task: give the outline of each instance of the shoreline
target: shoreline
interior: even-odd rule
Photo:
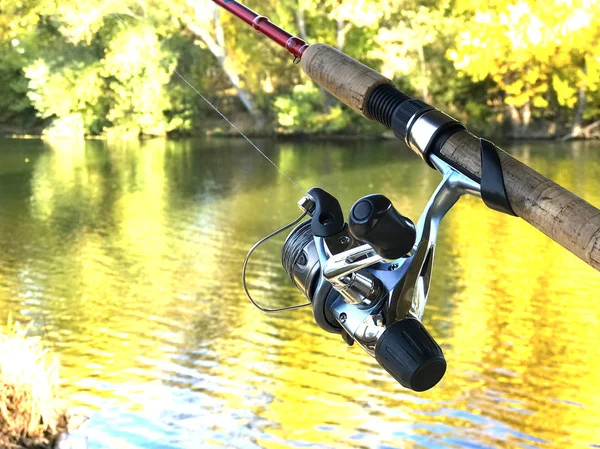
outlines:
[[[124,135],[111,136],[101,135],[66,136],[46,137],[41,134],[15,133],[5,133],[0,136],[5,139],[24,140],[52,140],[57,141],[74,139],[104,141],[117,139],[122,140],[141,140],[165,139],[174,141],[181,140],[204,138],[238,139],[243,137],[236,133],[222,133],[188,134],[184,135],[178,134],[159,136],[141,136],[135,137]],[[348,141],[352,140],[367,141],[388,141],[399,140],[391,133],[361,135],[357,134],[320,134],[298,133],[274,133],[244,133],[248,137],[254,139],[272,139],[280,141]],[[600,140],[600,136],[593,136],[589,137],[581,136],[577,137],[563,136],[541,135],[533,133],[529,136],[506,136],[494,139],[500,142],[516,142],[541,141],[555,142],[578,141],[589,141]]]
[[[173,140],[223,138],[241,138],[240,134],[228,128],[224,130],[218,126],[219,122],[205,124],[205,128],[196,128],[186,132],[175,131],[161,135],[139,135],[130,133],[112,134],[110,130],[102,134],[64,134],[44,135],[47,124],[39,123],[35,125],[20,125],[0,124],[0,137],[11,139],[44,139],[56,141],[65,139],[98,140],[135,140],[166,139]],[[513,128],[504,124],[486,129],[481,129],[473,123],[468,128],[472,133],[490,140],[500,142],[547,141],[551,142],[600,140],[600,120],[580,126],[574,133],[572,129],[566,126],[558,127],[553,123],[542,121],[536,121],[526,128]],[[271,139],[282,141],[372,141],[398,140],[391,131],[386,129],[381,132],[374,128],[362,133],[338,133],[289,131],[273,126],[265,126],[258,128],[252,128],[242,115],[233,119],[238,123],[239,130],[251,139]]]

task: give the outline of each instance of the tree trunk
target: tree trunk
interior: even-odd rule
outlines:
[[[305,41],[307,41],[307,37],[305,17],[305,12],[303,2],[303,0],[298,0],[298,6],[296,12],[296,22],[299,33],[299,37]]]
[[[511,134],[513,138],[520,138],[527,137],[528,130],[531,123],[532,114],[530,101],[529,101],[519,108],[512,104],[508,105],[509,109],[509,116],[511,128]]]
[[[257,126],[261,127],[265,124],[265,119],[262,113],[257,108],[249,91],[241,87],[241,80],[239,74],[231,65],[227,55],[223,28],[220,20],[219,9],[215,7],[214,11],[213,22],[215,30],[215,37],[211,36],[210,32],[204,28],[191,23],[187,25],[188,29],[195,35],[202,39],[211,53],[215,56],[221,68],[236,90],[239,99],[245,108],[255,119]]]
[[[509,109],[509,117],[512,136],[517,138],[520,134],[522,129],[522,123],[520,114],[518,109],[514,104],[508,105]]]
[[[423,77],[425,82],[422,83],[422,96],[423,100],[427,103],[431,103],[432,101],[429,94],[428,87],[428,80],[429,80],[427,64],[425,58],[423,45],[418,45],[418,53],[422,77]]]
[[[262,121],[261,115],[256,106],[249,91],[241,87],[240,86],[241,81],[239,76],[237,74],[229,65],[227,60],[225,59],[219,61],[222,69],[225,73],[233,86],[236,89],[237,95],[239,99],[249,113],[253,115],[258,121]]]
[[[531,105],[531,101],[529,99],[521,109],[522,125],[525,132],[529,127],[531,123],[532,113]]]
[[[215,7],[213,21],[215,29],[216,43],[221,50],[217,59],[223,70],[236,90],[240,100],[244,106],[253,116],[257,116],[257,109],[253,101],[249,92],[242,88],[240,86],[241,81],[239,76],[230,64],[226,52],[226,46],[223,28],[220,18],[220,10]]]
[[[581,86],[578,89],[578,98],[577,107],[575,112],[575,116],[573,124],[572,134],[577,135],[581,134],[582,130],[583,121],[583,117],[587,103],[586,95],[586,91],[585,87]]]
[[[580,132],[576,135],[571,133],[563,137],[561,141],[568,141],[574,139],[580,138],[589,139],[600,139],[600,120],[595,122],[594,122],[589,125],[580,128]]]
[[[343,51],[344,45],[345,47],[346,36],[352,25],[350,23],[340,19],[336,20],[336,47],[339,51]],[[331,109],[331,108],[337,104],[337,100],[323,88],[319,87],[324,99],[324,110],[328,113]]]
[[[345,46],[346,36],[350,29],[352,24],[341,19],[336,19],[336,47],[339,51],[343,51]]]
[[[583,123],[583,118],[586,106],[587,106],[586,87],[583,82],[578,88],[577,98],[578,98],[573,125],[571,133],[572,137],[578,137],[582,135],[583,131],[582,127]],[[583,72],[587,75],[587,66],[584,60]]]

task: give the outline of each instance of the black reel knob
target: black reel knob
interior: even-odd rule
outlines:
[[[349,221],[349,231],[356,239],[370,244],[377,253],[385,259],[392,260],[402,257],[409,253],[415,244],[416,232],[413,222],[408,218],[400,214],[394,207],[389,199],[379,193],[365,197],[357,201],[351,209]]]
[[[446,370],[446,362],[442,350],[420,322],[413,318],[407,318],[394,323],[386,329],[377,342],[375,349],[375,356],[380,365],[402,385],[407,388],[419,392],[428,390],[437,384],[442,378]]]

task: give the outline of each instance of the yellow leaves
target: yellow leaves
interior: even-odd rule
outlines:
[[[511,96],[506,97],[505,102],[505,103],[509,105],[513,105],[517,107],[519,107],[523,106],[528,103],[530,99],[530,95],[529,92],[524,92],[522,93],[517,95]]]
[[[533,16],[531,19],[531,23],[527,26],[526,32],[528,43],[535,46],[539,46],[543,40],[543,31],[544,25],[537,17]]]
[[[107,1],[97,1],[75,2],[67,4],[57,3],[57,8],[54,12],[60,21],[59,32],[73,43],[85,42],[89,46],[94,36],[104,24],[105,18],[113,19],[112,13],[124,11],[125,6],[121,0],[109,0]]]
[[[568,81],[562,79],[557,75],[553,75],[552,80],[552,84],[557,96],[558,101],[561,105],[573,108],[577,102],[577,89],[571,86]]]
[[[385,10],[381,8],[380,2],[361,0],[348,0],[338,3],[333,7],[328,17],[333,20],[340,20],[349,22],[358,27],[371,27],[377,25],[379,21],[383,16]]]
[[[535,67],[530,70],[526,71],[523,75],[523,80],[529,84],[533,85],[537,82],[540,77],[540,69],[539,67]]]
[[[369,52],[369,56],[380,59],[382,63],[380,70],[387,76],[392,78],[399,75],[411,75],[411,78],[418,77],[427,77],[427,67],[429,56],[424,53],[431,50],[431,44],[439,44],[450,30],[458,29],[454,25],[456,18],[446,16],[444,10],[419,6],[414,10],[404,10],[392,21],[379,28],[376,38],[377,45],[375,49]],[[437,52],[445,52],[445,45],[442,49],[438,47]],[[411,83],[416,89],[417,87],[412,79]],[[424,82],[429,84],[430,79]]]
[[[525,1],[520,1],[515,4],[507,4],[506,7],[508,14],[509,19],[514,20],[512,21],[517,21],[528,16],[532,14],[529,4]]]
[[[548,91],[549,86],[546,80],[546,75],[541,73],[536,69],[524,73],[522,77],[512,82],[506,82],[502,80],[497,81],[498,85],[502,88],[507,95],[504,103],[518,107],[523,106],[532,100],[534,107],[543,108],[548,107],[548,101],[541,95]]]
[[[539,95],[537,95],[533,97],[533,103],[534,107],[539,108],[544,108],[548,107],[549,104],[547,100],[541,96]]]
[[[548,80],[548,74],[551,70],[547,65],[543,64],[538,64],[531,67],[526,67],[526,68],[522,76],[522,78],[530,90],[534,93],[543,93],[547,92],[549,87]]]
[[[377,40],[381,43],[381,47],[370,52],[370,56],[379,59],[383,61],[380,71],[387,77],[392,78],[397,75],[405,75],[410,73],[416,69],[416,59],[409,54],[411,49],[402,42],[398,42],[398,31],[386,28],[381,28],[378,33]]]
[[[510,95],[517,95],[521,94],[525,85],[524,80],[520,79],[515,82],[506,86],[505,89],[506,93]]]
[[[477,82],[489,75],[507,95],[506,102],[519,107],[531,100],[535,108],[544,108],[548,106],[547,92],[551,87],[556,90],[561,105],[571,108],[576,104],[577,87],[584,86],[592,92],[600,83],[600,61],[589,56],[600,54],[600,26],[600,9],[598,0],[550,0],[542,3],[532,0],[491,0],[484,9],[480,5],[459,1],[457,6],[461,11],[473,13],[473,19],[465,24],[464,29],[456,39],[454,48],[447,51],[447,58],[454,62],[456,69],[465,73]],[[575,70],[581,63],[582,52],[586,57],[587,73]]]
[[[592,26],[593,17],[593,13],[582,8],[576,8],[572,13],[570,17],[565,21],[563,29],[563,33],[566,34],[572,33],[584,29],[586,29]]]
[[[587,73],[582,73],[581,75],[587,89],[593,92],[597,90],[600,84],[600,56],[596,57],[587,56],[585,60]],[[600,47],[598,50],[600,55]]]
[[[30,80],[30,87],[35,90],[37,88],[43,86],[48,76],[49,72],[49,67],[43,59],[38,59],[29,66],[24,69],[25,76]]]

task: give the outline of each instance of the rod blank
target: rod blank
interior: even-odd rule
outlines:
[[[234,0],[213,0],[213,2],[225,9],[251,26],[260,33],[268,37],[279,45],[283,47],[296,58],[301,58],[308,45],[305,41],[289,33],[273,23],[267,18],[258,14],[244,5]]]

